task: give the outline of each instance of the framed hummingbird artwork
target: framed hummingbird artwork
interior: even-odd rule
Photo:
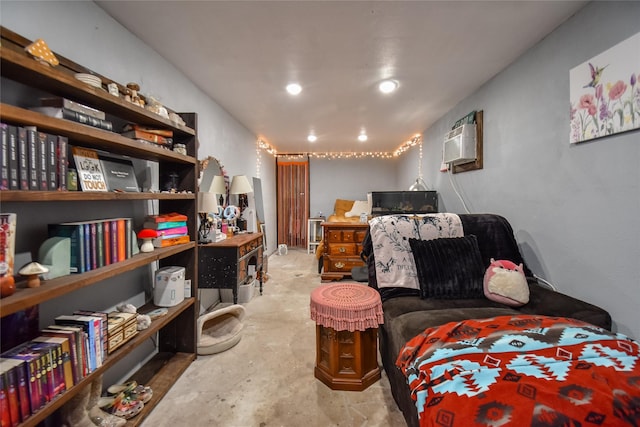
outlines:
[[[577,143],[640,128],[640,68],[640,32],[570,70],[570,143]]]

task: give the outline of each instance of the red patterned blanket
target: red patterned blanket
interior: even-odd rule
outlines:
[[[417,406],[421,426],[536,426],[640,426],[640,346],[637,342],[621,334],[616,334],[575,319],[527,315],[467,320],[428,329],[408,342],[401,351],[396,363],[405,375]]]

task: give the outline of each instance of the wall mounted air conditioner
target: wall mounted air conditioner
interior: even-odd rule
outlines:
[[[443,146],[443,163],[457,165],[472,162],[476,160],[476,124],[464,124],[452,130],[446,134]]]

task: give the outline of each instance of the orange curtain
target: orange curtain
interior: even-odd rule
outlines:
[[[278,244],[285,244],[290,247],[306,248],[306,223],[309,216],[309,197],[308,193],[309,185],[308,161],[292,161],[277,159],[277,201],[278,223]]]

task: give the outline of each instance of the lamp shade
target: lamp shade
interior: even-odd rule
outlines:
[[[207,212],[205,213],[214,212],[218,212],[218,206],[216,198],[214,193],[210,192],[198,192],[198,212]]]
[[[215,175],[213,178],[211,187],[209,191],[212,193],[217,194],[226,194],[226,184],[223,176],[221,175]]]
[[[252,193],[253,191],[248,179],[245,175],[237,175],[233,177],[231,184],[230,191],[231,194],[243,194]]]

